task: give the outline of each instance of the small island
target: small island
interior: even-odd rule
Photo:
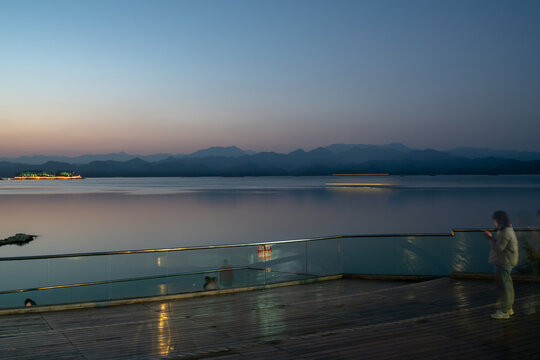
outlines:
[[[0,246],[7,245],[15,245],[22,246],[34,240],[37,236],[38,235],[30,235],[22,233],[17,234],[4,239],[0,239]]]
[[[35,170],[27,170],[29,171],[24,171],[17,174],[12,178],[15,180],[67,180],[82,179],[82,176],[73,172],[69,171],[60,171],[56,173],[51,172],[47,171]]]

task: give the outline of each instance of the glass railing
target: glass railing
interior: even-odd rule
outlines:
[[[396,236],[380,235],[361,238],[363,239],[349,238],[343,239],[344,256],[343,260],[344,266],[344,274],[389,275],[412,275],[443,276],[451,273],[452,243],[454,239],[450,234],[436,234],[430,235],[418,234],[416,235]]]
[[[357,235],[247,244],[170,249],[145,250],[10,258],[0,258],[0,309],[22,307],[27,298],[42,306],[49,305],[90,302],[104,302],[122,299],[150,297],[223,289],[251,287],[262,287],[274,284],[343,274],[384,275],[447,276],[454,272],[479,273],[492,273],[492,265],[487,263],[489,247],[481,230],[456,230],[449,234]],[[516,273],[539,276],[538,255],[540,251],[540,229],[522,229],[516,231],[520,245],[520,263],[516,268]]]

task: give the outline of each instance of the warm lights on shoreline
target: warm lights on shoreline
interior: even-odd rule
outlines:
[[[13,180],[67,180],[82,179],[82,176],[71,171],[59,171],[55,173],[49,171],[37,170],[28,170],[16,174],[13,178]]]
[[[76,175],[72,176],[17,176],[13,177],[13,180],[67,180],[78,179],[82,179],[82,175]]]

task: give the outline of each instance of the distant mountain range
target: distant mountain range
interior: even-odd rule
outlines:
[[[387,173],[404,175],[423,174],[540,174],[540,153],[534,152],[504,151],[478,148],[458,148],[446,151],[413,149],[398,143],[383,145],[337,144],[306,151],[300,149],[286,154],[242,150],[234,146],[226,147],[213,147],[188,154],[159,154],[139,156],[122,153],[98,155],[84,155],[75,157],[49,156],[33,156],[14,158],[0,158],[0,177],[11,177],[18,172],[31,169],[52,171],[69,170],[77,172],[86,177],[179,176],[255,176],[278,175],[328,175],[336,173]]]
[[[60,162],[64,162],[72,164],[87,164],[94,161],[126,161],[138,158],[150,162],[160,161],[169,158],[184,158],[195,157],[199,158],[212,156],[237,157],[256,154],[257,152],[249,150],[243,150],[235,146],[224,147],[220,146],[215,146],[188,154],[175,154],[163,153],[147,155],[134,155],[123,152],[104,154],[88,154],[74,157],[37,155],[16,157],[0,157],[0,161],[14,162],[24,164],[43,164],[49,161]],[[540,160],[540,152],[513,151],[511,150],[494,150],[485,148],[463,147],[453,149],[441,152],[470,159],[493,157],[525,161]],[[385,150],[389,155],[399,152],[419,151],[416,149],[410,148],[400,143],[392,143],[385,145],[343,144],[333,144],[324,148],[335,154],[343,153],[352,150],[363,150],[366,157],[371,153],[373,156],[372,160],[379,160]]]
[[[242,150],[233,145],[229,147],[212,147],[194,152],[190,154],[172,154],[164,153],[148,155],[134,155],[123,152],[104,154],[90,154],[72,157],[64,156],[54,156],[38,155],[15,157],[0,157],[0,161],[3,161],[37,165],[45,163],[49,161],[58,162],[64,162],[72,164],[87,164],[94,161],[126,161],[138,158],[146,161],[153,162],[163,160],[170,157],[178,158],[193,157],[221,156],[232,157],[255,154],[256,151]]]

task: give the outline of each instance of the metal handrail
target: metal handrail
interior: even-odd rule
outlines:
[[[115,255],[147,253],[172,252],[179,251],[202,250],[243,247],[265,245],[275,245],[292,243],[318,241],[325,240],[349,238],[382,238],[405,237],[454,237],[455,232],[482,232],[486,230],[492,231],[494,229],[452,229],[450,233],[425,233],[393,234],[370,234],[348,235],[338,235],[310,238],[272,241],[234,244],[214,245],[186,247],[151,249],[128,250],[97,252],[76,253],[43,255],[10,257],[0,257],[0,261],[31,260],[76,257]],[[524,232],[533,232],[540,231],[540,228],[526,228],[520,229],[516,228],[515,231]]]

